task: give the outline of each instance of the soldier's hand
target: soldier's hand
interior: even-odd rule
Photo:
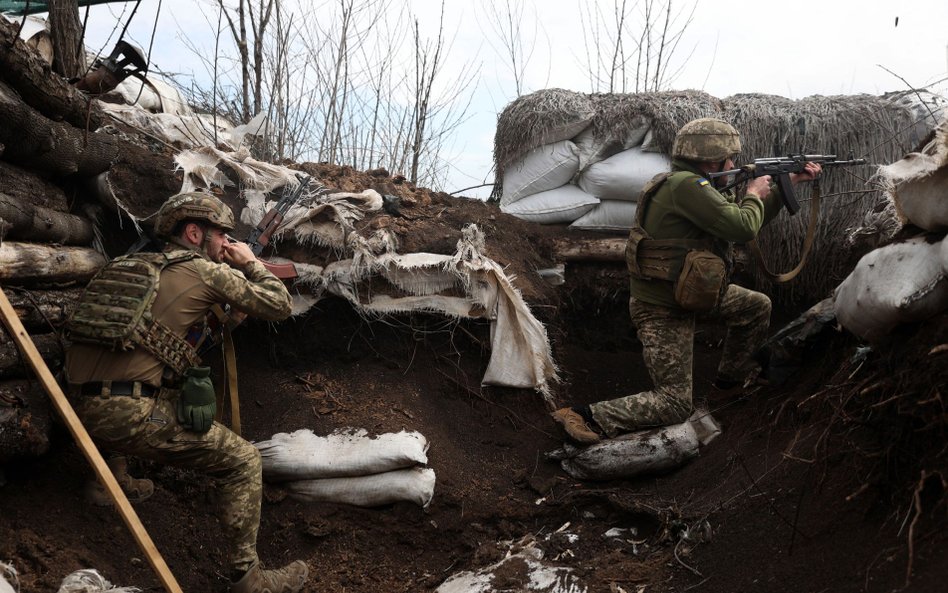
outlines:
[[[257,259],[248,244],[241,242],[230,242],[223,245],[223,261],[229,265],[236,268],[241,269],[251,262]]]
[[[799,173],[790,174],[790,180],[795,185],[801,182],[811,181],[819,177],[822,169],[820,164],[812,162],[806,162],[803,171]]]
[[[747,185],[747,193],[753,194],[762,199],[766,198],[770,194],[771,178],[768,174],[764,176],[758,177],[750,180]]]

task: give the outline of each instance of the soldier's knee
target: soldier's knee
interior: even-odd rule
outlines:
[[[757,292],[751,292],[750,306],[749,309],[753,312],[754,316],[759,319],[769,319],[772,311],[772,301],[767,295]]]

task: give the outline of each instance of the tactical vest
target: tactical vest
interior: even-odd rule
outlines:
[[[187,368],[198,365],[200,361],[193,346],[152,317],[152,307],[157,295],[161,272],[168,266],[200,257],[196,252],[183,250],[166,253],[138,253],[117,258],[105,266],[90,282],[66,325],[66,337],[72,341],[125,351],[141,347],[161,361],[177,376],[181,376]]]
[[[654,279],[672,282],[675,286],[674,295],[676,302],[687,311],[709,311],[717,306],[727,286],[728,267],[724,260],[714,252],[714,240],[688,239],[654,239],[644,230],[644,217],[651,199],[659,189],[675,172],[666,172],[655,176],[645,185],[639,197],[635,220],[626,247],[626,263],[632,277],[645,280]]]

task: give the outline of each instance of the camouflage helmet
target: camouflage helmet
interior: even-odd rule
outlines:
[[[156,235],[167,238],[171,236],[177,224],[185,220],[203,221],[210,225],[220,228],[226,231],[232,231],[235,227],[234,215],[231,209],[220,200],[212,195],[200,192],[190,192],[175,195],[168,199],[161,207],[158,212],[154,228]]]
[[[699,118],[686,123],[678,132],[675,137],[672,151],[672,157],[699,162],[715,162],[722,161],[737,154],[741,151],[741,146],[739,134],[733,126],[721,120],[713,118]]]

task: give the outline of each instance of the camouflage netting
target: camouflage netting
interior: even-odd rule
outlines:
[[[547,89],[523,96],[510,103],[498,117],[494,151],[495,168],[498,182],[495,187],[499,188],[504,168],[512,161],[526,152],[543,144],[573,137],[587,127],[596,113],[595,106],[588,95],[560,89]],[[499,197],[500,189],[495,189],[496,197]]]
[[[937,124],[945,100],[925,92],[890,93],[884,96],[814,96],[798,100],[759,94],[737,95],[720,100],[700,91],[674,91],[632,94],[586,94],[553,89],[533,93],[513,101],[499,116],[494,152],[497,181],[493,197],[500,197],[504,169],[517,157],[543,143],[572,137],[553,135],[587,121],[597,143],[625,145],[634,131],[649,127],[644,149],[668,154],[678,127],[697,117],[719,117],[735,125],[741,133],[745,159],[794,154],[834,154],[841,158],[865,158],[870,164],[827,172],[822,182],[821,219],[810,258],[819,265],[809,264],[792,283],[772,287],[754,263],[750,272],[756,284],[765,288],[779,304],[808,303],[820,300],[841,281],[857,258],[892,234],[899,225],[884,194],[882,184],[873,180],[878,166],[894,162],[917,147]],[[806,230],[809,186],[797,188],[803,211],[796,217],[781,216],[761,234],[760,243],[771,271],[786,272],[797,263]]]

